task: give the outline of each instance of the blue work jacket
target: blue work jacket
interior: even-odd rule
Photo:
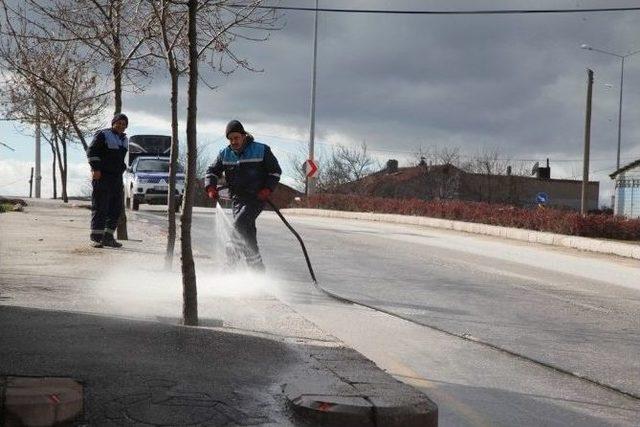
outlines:
[[[233,198],[255,198],[258,191],[264,188],[268,188],[273,191],[280,179],[282,171],[276,158],[273,154],[269,146],[255,141],[249,135],[247,141],[241,152],[237,153],[229,146],[221,150],[215,161],[207,170],[205,177],[205,188],[217,185],[219,179],[224,175],[229,190]]]

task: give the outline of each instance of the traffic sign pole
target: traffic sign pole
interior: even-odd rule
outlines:
[[[312,93],[311,94],[310,130],[309,151],[309,158],[312,162],[314,159],[314,149],[315,127],[315,109],[316,87],[317,50],[318,14],[318,0],[316,0],[316,6],[314,26],[313,57]],[[315,193],[316,181],[313,176],[307,176],[307,195]]]

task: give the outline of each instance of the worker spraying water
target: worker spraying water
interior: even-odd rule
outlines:
[[[264,271],[264,266],[257,242],[256,220],[280,180],[281,169],[269,146],[255,141],[252,135],[248,134],[238,120],[231,120],[226,127],[226,136],[230,144],[221,150],[215,161],[207,170],[205,177],[205,190],[209,198],[216,202],[219,197],[217,186],[219,180],[224,176],[232,202],[233,227],[226,243],[226,269],[234,269],[241,263],[256,271]]]

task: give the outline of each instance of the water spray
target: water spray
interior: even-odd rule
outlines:
[[[365,306],[365,305],[346,298],[342,297],[327,289],[326,289],[319,284],[314,273],[306,247],[301,237],[281,213],[279,208],[268,198],[266,202],[274,211],[285,225],[289,229],[299,242],[302,249],[313,284],[316,289],[329,297],[346,304],[359,304]],[[226,189],[226,186],[222,186],[217,188],[219,190]]]
[[[308,269],[314,285],[317,287],[318,283],[305,245],[302,239],[295,229],[294,229],[282,214],[277,206],[269,199],[267,199],[266,202],[275,212],[285,225],[292,233],[296,238],[300,244],[305,258]],[[220,191],[229,188],[225,186],[221,186],[216,189],[220,192]],[[219,205],[217,201],[216,200],[216,205]]]

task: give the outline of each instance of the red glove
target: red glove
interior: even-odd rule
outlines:
[[[216,201],[218,198],[218,192],[216,188],[212,186],[208,186],[206,190],[208,197],[214,201]]]
[[[272,190],[268,188],[264,188],[260,190],[259,190],[257,194],[257,198],[261,201],[265,201],[268,199],[272,192]]]

